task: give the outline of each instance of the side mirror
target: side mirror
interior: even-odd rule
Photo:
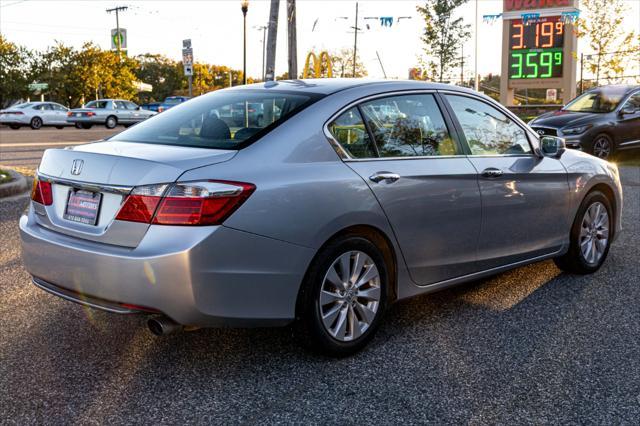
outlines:
[[[542,152],[546,157],[560,158],[566,149],[565,141],[564,139],[552,136],[544,136],[540,138],[540,143]]]
[[[619,115],[621,116],[628,115],[632,115],[636,113],[637,112],[636,109],[630,106],[627,106],[620,110]]]

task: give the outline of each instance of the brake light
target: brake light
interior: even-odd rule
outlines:
[[[116,218],[120,220],[150,223],[162,225],[218,225],[224,222],[255,190],[255,185],[237,182],[219,181],[205,181],[203,182],[185,182],[172,185],[164,196],[167,185],[154,185],[146,187],[137,187],[127,198]]]
[[[159,108],[158,106],[158,113],[160,113],[164,111],[164,108],[160,106]]]
[[[97,115],[93,112],[88,112],[87,111],[86,116],[91,117]]]
[[[67,112],[67,116],[69,117],[73,116],[73,113],[71,112]]]
[[[5,112],[1,112],[2,114],[13,115],[24,115],[24,113],[19,111],[7,111]]]
[[[40,180],[36,177],[33,182],[31,194],[31,199],[35,202],[48,206],[53,204],[52,190],[51,183],[47,181]]]

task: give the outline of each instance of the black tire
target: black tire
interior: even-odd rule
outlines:
[[[105,121],[105,127],[108,129],[113,129],[117,126],[118,122],[117,117],[113,116],[108,116],[106,120]]]
[[[10,128],[14,130],[18,130],[22,127],[20,125],[12,124],[8,126],[10,127]]]
[[[301,344],[317,352],[334,357],[342,357],[351,355],[362,349],[373,337],[379,326],[386,307],[390,280],[389,273],[389,268],[380,249],[365,237],[347,235],[330,243],[320,250],[307,273],[299,298],[298,305],[299,318],[296,324],[298,338]],[[379,297],[377,308],[368,326],[359,337],[349,341],[344,341],[332,336],[326,328],[321,317],[320,297],[328,271],[341,256],[352,251],[364,253],[372,260],[378,270]],[[345,312],[350,311],[356,315],[355,303],[362,299],[350,293],[351,302],[334,302],[337,310],[342,311],[344,306]],[[341,318],[338,314],[336,321]],[[362,318],[360,313],[357,318]]]
[[[83,127],[82,123],[76,122],[74,125],[76,129],[82,129]]]
[[[593,140],[590,148],[589,153],[599,158],[607,160],[612,159],[615,152],[615,145],[612,139],[609,135],[603,133],[597,135]]]
[[[93,124],[87,123],[81,123],[81,128],[87,130],[92,128],[93,126]]]
[[[31,119],[30,126],[33,130],[38,130],[42,127],[43,123],[41,118],[39,117],[34,117]]]
[[[57,130],[58,129],[64,129],[64,126],[55,126]]]
[[[609,251],[615,224],[612,206],[608,198],[602,193],[598,191],[593,191],[586,196],[579,208],[572,226],[570,236],[570,246],[568,252],[564,255],[554,259],[555,264],[562,270],[569,273],[585,275],[596,272],[602,265],[606,259]],[[604,252],[598,261],[594,263],[589,263],[586,259],[582,252],[580,244],[582,227],[585,214],[590,207],[597,203],[601,203],[606,209],[608,216],[608,236]]]

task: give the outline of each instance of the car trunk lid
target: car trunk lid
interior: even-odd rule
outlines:
[[[35,218],[41,225],[60,233],[83,239],[104,243],[129,247],[136,247],[148,229],[148,224],[128,222],[115,220],[117,213],[131,189],[137,186],[173,183],[187,170],[227,161],[234,157],[237,151],[123,142],[105,141],[63,149],[50,149],[45,152],[38,171],[39,176],[51,183],[53,203],[49,207],[34,202]],[[72,202],[83,204],[87,200],[81,196],[94,198],[98,204],[96,211],[90,209],[87,214],[95,218],[86,223],[79,221],[87,218],[71,218],[70,207]]]

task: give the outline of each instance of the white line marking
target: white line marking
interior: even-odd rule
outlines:
[[[5,144],[0,142],[0,149],[4,147],[29,147],[46,146],[69,145],[73,145],[86,144],[91,142],[77,141],[71,141],[67,142],[52,142],[30,143],[9,143]]]

